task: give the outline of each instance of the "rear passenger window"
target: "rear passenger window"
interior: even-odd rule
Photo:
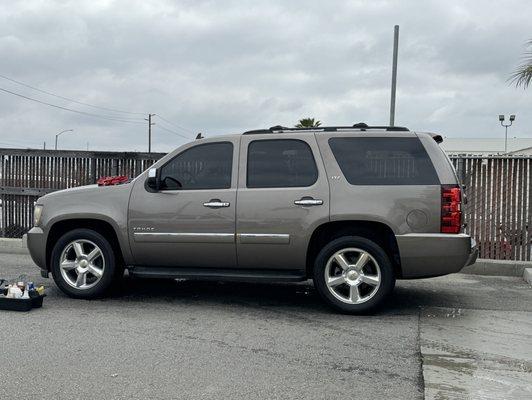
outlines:
[[[303,187],[310,186],[316,182],[318,175],[316,164],[311,149],[307,143],[301,140],[283,139],[277,140],[257,140],[250,143],[248,149],[247,178],[247,188],[256,188],[293,187]]]
[[[348,138],[329,138],[329,144],[342,172],[349,183],[353,185],[436,185],[440,184],[437,174],[425,149],[418,138],[378,137],[352,137]]]

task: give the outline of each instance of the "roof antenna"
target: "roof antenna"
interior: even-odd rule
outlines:
[[[196,139],[196,140],[201,139],[205,138],[204,137],[204,135],[203,137],[201,132],[197,134]]]
[[[363,130],[369,127],[366,123],[362,122],[360,122],[355,124],[351,127],[361,129]]]
[[[275,125],[277,126],[270,127],[269,130],[273,132],[276,131],[280,131],[290,129],[285,127],[284,127],[280,125]]]

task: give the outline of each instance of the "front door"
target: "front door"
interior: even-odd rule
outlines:
[[[167,162],[160,166],[160,175],[161,189],[155,193],[145,186],[147,173],[136,180],[130,200],[129,219],[128,229],[132,252],[136,265],[149,266],[194,267],[236,267],[235,222],[236,192],[238,149],[238,138],[221,141],[208,140],[187,145]]]
[[[329,191],[328,182],[315,137],[313,133],[283,133],[282,135],[262,134],[242,135],[239,180],[239,187],[237,197],[237,245],[238,265],[242,268],[285,269],[305,269],[308,242],[315,228],[329,220]]]

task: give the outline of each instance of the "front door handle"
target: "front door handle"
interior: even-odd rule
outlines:
[[[205,207],[214,208],[218,208],[229,207],[230,205],[230,203],[228,202],[224,202],[218,199],[211,199],[210,201],[203,203],[204,208]]]
[[[305,197],[298,200],[294,201],[294,204],[298,205],[307,206],[312,206],[321,205],[323,204],[323,200],[319,199],[314,199],[310,197]]]

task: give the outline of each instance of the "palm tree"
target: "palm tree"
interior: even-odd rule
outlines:
[[[300,119],[298,124],[295,125],[296,128],[308,128],[317,127],[321,125],[321,123],[318,119],[316,122],[314,118],[302,118],[304,119]]]
[[[516,85],[516,87],[521,86],[526,89],[532,81],[532,39],[527,42],[529,49],[524,53],[523,62],[512,74],[510,77],[510,81]]]

